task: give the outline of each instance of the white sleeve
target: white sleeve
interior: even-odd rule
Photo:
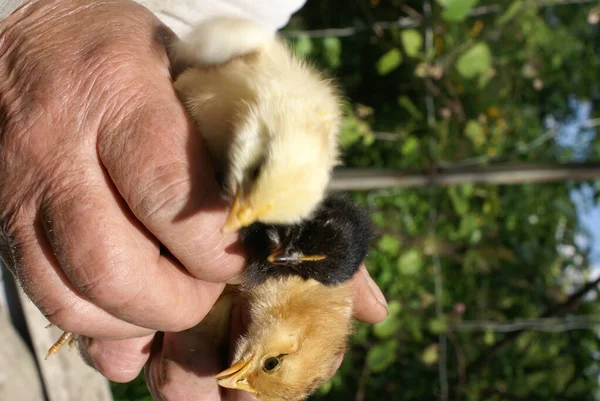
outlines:
[[[140,4],[144,5],[176,33],[181,36],[189,32],[193,26],[206,19],[218,16],[238,16],[250,19],[271,28],[275,31],[287,24],[291,15],[302,7],[306,0],[134,0]],[[0,20],[4,19],[27,0],[0,0]]]
[[[135,0],[149,9],[180,36],[187,34],[195,25],[204,20],[218,16],[237,16],[247,18],[270,28],[274,31],[286,25],[292,14],[301,8],[307,0]]]
[[[6,18],[7,17],[22,4],[24,4],[26,0],[0,0],[0,21]]]

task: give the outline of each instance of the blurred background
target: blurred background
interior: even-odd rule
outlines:
[[[466,0],[411,1],[389,0],[310,0],[283,32],[298,53],[308,58],[337,80],[348,97],[342,132],[345,167],[368,169],[347,171],[335,188],[352,189],[355,199],[369,210],[378,230],[366,263],[389,300],[389,318],[376,326],[358,324],[351,349],[337,375],[318,391],[315,400],[401,400],[405,401],[462,400],[600,400],[600,302],[597,285],[600,280],[600,182],[590,177],[600,177],[599,94],[600,3],[596,0],[542,0],[488,1]],[[130,384],[112,386],[116,401],[151,400],[141,378]]]

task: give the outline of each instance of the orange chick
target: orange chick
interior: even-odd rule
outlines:
[[[306,280],[298,276],[270,277],[261,284],[252,288],[244,288],[238,295],[245,298],[250,321],[245,334],[235,343],[233,362],[229,368],[216,375],[217,383],[223,387],[247,391],[262,401],[293,401],[305,399],[335,373],[336,363],[343,355],[352,329],[352,291],[349,282],[333,286],[326,286],[312,279]],[[220,312],[218,303],[205,321],[192,330],[202,331],[223,330],[225,326],[214,325],[219,315],[229,317],[226,306]],[[222,332],[215,337],[225,341],[229,338]]]

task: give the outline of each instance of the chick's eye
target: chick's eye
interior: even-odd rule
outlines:
[[[260,163],[256,165],[251,171],[250,177],[252,181],[253,181],[257,179],[261,171],[262,165],[262,163]]]
[[[270,372],[272,371],[279,366],[280,362],[280,359],[275,357],[271,357],[267,359],[266,359],[263,365],[263,370],[266,372]]]

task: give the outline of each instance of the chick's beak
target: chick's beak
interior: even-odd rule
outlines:
[[[225,223],[222,228],[221,231],[225,233],[238,231],[239,229],[252,223],[253,219],[253,212],[252,208],[248,206],[243,204],[241,197],[241,191],[238,189],[235,196],[234,201],[231,207],[227,218]]]
[[[324,260],[326,257],[326,255],[319,254],[313,255],[305,255],[299,252],[293,253],[288,253],[281,249],[276,251],[269,255],[267,259],[270,263],[278,265],[286,265],[303,262],[316,261]]]
[[[219,385],[223,387],[239,390],[243,390],[253,394],[258,393],[250,385],[245,375],[249,369],[253,358],[249,358],[246,360],[240,360],[227,369],[219,373],[215,376]]]
[[[222,232],[226,233],[231,232],[235,232],[242,228],[250,225],[258,220],[263,213],[271,209],[272,205],[270,204],[260,209],[255,209],[244,200],[239,189],[236,194],[228,216],[225,223],[221,229]]]

